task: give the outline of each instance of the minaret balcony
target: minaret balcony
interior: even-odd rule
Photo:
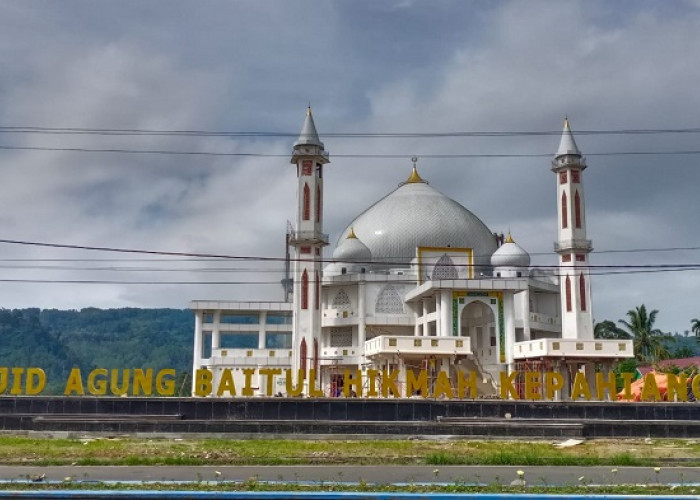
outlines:
[[[320,149],[316,146],[300,145],[302,146],[296,146],[292,151],[292,163],[295,163],[297,158],[313,156],[314,157],[320,157],[325,160],[325,164],[326,163],[330,162],[329,157],[329,151]]]
[[[566,155],[558,156],[552,161],[552,165],[551,169],[556,172],[569,168],[575,168],[583,170],[587,167],[585,160],[585,158],[577,155],[567,154]]]
[[[329,245],[329,238],[328,234],[321,233],[316,231],[292,231],[290,235],[290,244],[295,246],[305,244],[311,245],[316,244]]]
[[[560,253],[569,251],[590,252],[593,250],[592,241],[587,239],[570,239],[568,240],[564,240],[554,243],[554,248],[555,252]]]

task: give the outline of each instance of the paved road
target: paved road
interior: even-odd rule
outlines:
[[[412,483],[494,483],[509,484],[518,477],[517,470],[523,470],[528,485],[623,484],[700,484],[700,467],[666,467],[657,472],[651,467],[617,467],[614,473],[612,467],[551,467],[471,466],[335,466],[181,466],[50,466],[46,467],[26,466],[0,466],[0,481],[25,480],[30,477],[45,474],[45,481],[61,481],[70,476],[75,481],[242,481],[254,477],[262,481],[299,482],[362,482],[386,484]]]

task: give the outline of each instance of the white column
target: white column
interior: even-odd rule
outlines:
[[[529,287],[522,292],[522,299],[521,310],[523,318],[523,340],[527,341],[531,340],[530,313],[530,292]]]
[[[213,351],[215,349],[220,349],[220,326],[221,310],[215,310],[213,316],[212,341],[212,357],[214,356]]]
[[[514,313],[514,304],[513,293],[503,292],[504,312],[505,343],[505,349],[506,361],[509,365],[513,363],[513,354],[515,339],[515,330],[513,317]]]
[[[366,296],[365,298],[366,290],[366,285],[364,281],[360,281],[358,284],[358,348],[360,354],[364,354],[364,346],[366,339]]]
[[[413,313],[414,321],[414,336],[421,336],[421,319],[419,313],[419,305],[414,303],[411,306],[411,312]]]
[[[442,336],[449,337],[447,336],[452,336],[452,318],[451,295],[451,290],[442,290],[440,298],[441,304],[441,323],[443,324],[442,331]]]
[[[202,318],[203,312],[200,310],[195,311],[195,319],[194,342],[193,362],[192,379],[192,395],[194,395],[195,387],[196,371],[201,367],[202,353],[203,349],[202,342]]]
[[[436,331],[435,333],[437,337],[443,336],[443,332],[442,313],[442,304],[440,295],[435,297],[436,325]]]
[[[423,316],[422,319],[423,328],[422,335],[424,336],[428,336],[430,332],[430,330],[428,320],[428,311],[427,300],[429,299],[422,299]]]
[[[260,311],[259,318],[259,323],[258,327],[259,339],[258,349],[265,349],[266,339],[266,319],[267,311]]]

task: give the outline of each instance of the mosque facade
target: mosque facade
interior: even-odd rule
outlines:
[[[524,374],[543,380],[545,373],[558,373],[563,384],[554,388],[554,399],[568,399],[578,373],[593,383],[596,373],[608,374],[619,360],[633,356],[632,341],[594,339],[593,331],[589,257],[593,244],[587,239],[583,179],[586,161],[577,146],[567,119],[551,168],[556,178],[558,238],[553,247],[559,258],[555,271],[549,273],[530,268],[530,255],[510,236],[496,235],[470,210],[436,190],[419,175],[415,157],[411,175],[398,187],[353,219],[342,232],[329,259],[323,255],[330,238],[323,231],[323,172],[330,160],[309,109],[299,138],[294,144],[290,160],[297,172],[296,226],[288,232],[288,242],[293,251],[291,289],[290,302],[241,302],[196,300],[190,304],[195,316],[193,394],[225,397],[238,395],[347,397],[380,395],[430,397],[436,385],[457,387],[465,380],[471,381],[469,397],[498,397],[504,374],[511,374],[517,391],[522,391]],[[198,387],[202,370],[209,372],[211,387],[224,389],[202,392]],[[419,387],[415,394],[405,388]]]

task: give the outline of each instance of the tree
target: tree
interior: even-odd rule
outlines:
[[[699,343],[700,341],[700,319],[696,318],[691,320],[691,329],[694,333]]]
[[[622,327],[621,331],[628,338],[633,340],[635,355],[640,361],[654,363],[661,359],[666,359],[670,355],[667,344],[674,341],[673,337],[654,327],[658,310],[653,310],[647,312],[646,306],[643,304],[627,312],[627,320],[617,320]]]
[[[628,338],[627,334],[623,331],[618,328],[613,321],[605,320],[594,325],[594,337],[598,339],[611,339]]]
[[[673,358],[678,359],[689,358],[695,356],[695,351],[690,346],[684,345],[679,347],[673,351]]]

